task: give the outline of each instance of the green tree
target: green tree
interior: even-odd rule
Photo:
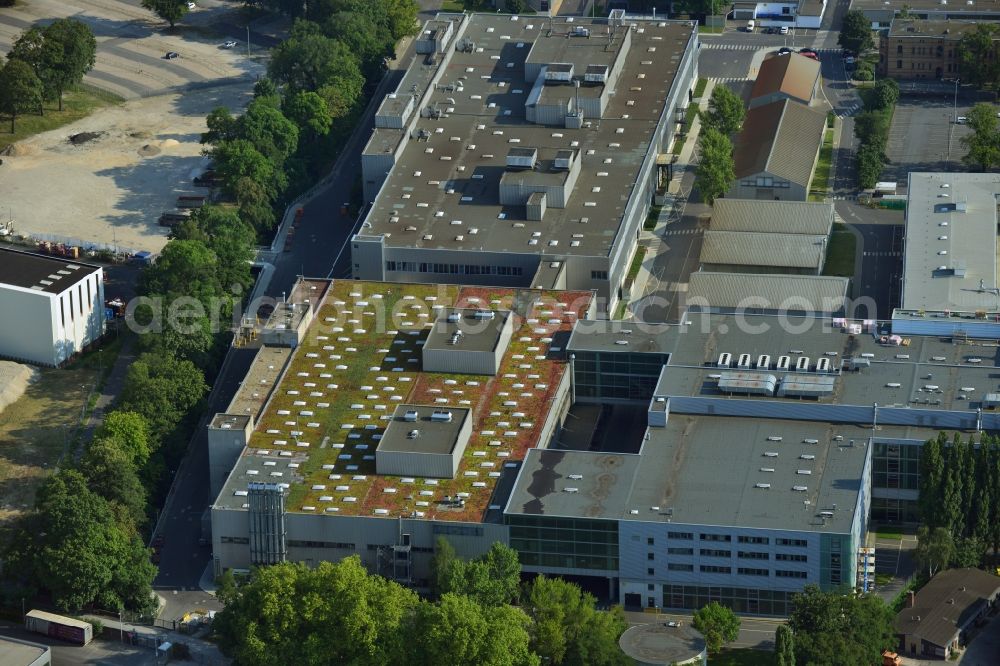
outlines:
[[[74,611],[91,604],[112,609],[125,608],[148,612],[153,604],[150,585],[156,570],[149,560],[147,551],[134,533],[120,522],[108,502],[88,488],[85,477],[75,470],[61,470],[44,481],[37,492],[35,507],[12,539],[5,560],[5,574],[21,579],[34,587],[48,592],[56,606],[63,610]]]
[[[300,146],[304,140],[309,143],[315,142],[317,138],[327,135],[331,127],[332,119],[325,100],[316,93],[311,91],[299,91],[286,96],[282,109],[286,117],[298,126]]]
[[[201,370],[189,361],[153,354],[141,354],[129,368],[120,397],[120,408],[138,413],[146,420],[149,426],[153,448],[166,439],[183,420],[193,411],[208,390]]]
[[[950,532],[944,527],[929,528],[928,526],[921,526],[917,532],[918,542],[914,554],[914,559],[922,566],[927,567],[928,575],[932,576],[940,569],[947,567],[955,555],[955,542]]]
[[[958,539],[955,543],[954,552],[951,561],[951,566],[959,568],[975,568],[980,566],[986,553],[986,545],[977,537],[972,536]]]
[[[960,77],[963,82],[972,84],[979,88],[983,88],[996,85],[1000,71],[995,55],[994,41],[997,37],[997,26],[991,23],[981,22],[976,25],[974,29],[963,34],[959,41],[957,49]]]
[[[714,128],[706,127],[701,131],[699,139],[699,149],[700,155],[695,174],[695,186],[701,194],[702,200],[711,204],[715,199],[723,195],[730,187],[735,179],[735,167],[732,143],[728,137]]]
[[[148,461],[151,451],[148,425],[143,417],[137,413],[123,410],[113,410],[105,415],[103,422],[95,434],[95,438],[111,440],[121,449],[128,452],[132,462],[137,468],[142,466]]]
[[[294,89],[317,91],[325,86],[331,86],[335,88],[356,90],[355,101],[364,83],[356,55],[342,42],[324,36],[317,25],[306,21],[298,20],[294,25],[288,38],[272,50],[272,58],[269,67],[269,77]]]
[[[227,194],[236,196],[236,184],[243,178],[248,178],[263,188],[269,200],[274,200],[284,189],[286,183],[285,176],[278,168],[249,141],[244,139],[238,139],[217,144],[211,153],[216,163],[216,171],[221,180]]]
[[[874,47],[874,40],[870,22],[860,10],[853,10],[846,13],[838,38],[838,45],[848,51],[857,54]]]
[[[201,144],[211,144],[213,145],[233,140],[239,138],[239,126],[236,119],[226,107],[217,107],[208,114],[206,120],[208,131],[202,134],[200,140]]]
[[[881,663],[881,652],[896,645],[893,623],[894,613],[879,597],[869,594],[857,596],[845,595],[835,591],[823,592],[815,585],[807,585],[802,592],[793,596],[793,609],[788,623],[794,635],[795,658],[799,664],[822,664],[826,666],[852,666]]]
[[[438,540],[432,567],[432,578],[435,591],[439,596],[449,593],[468,595],[482,606],[498,606],[516,601],[520,585],[520,566],[516,551],[496,541],[486,554],[467,562],[458,558],[450,544],[442,540]]]
[[[436,540],[434,552],[431,562],[431,589],[435,595],[440,596],[450,591],[456,591],[462,588],[465,573],[464,562],[458,557],[454,548],[449,541],[440,535]]]
[[[881,174],[884,164],[884,159],[882,151],[876,145],[870,144],[865,145],[863,144],[856,154],[856,167],[859,186],[863,189],[869,189],[875,187]]]
[[[932,527],[939,527],[945,522],[941,510],[945,470],[944,451],[947,441],[945,434],[941,432],[937,437],[926,442],[921,448],[919,467],[919,483],[918,506],[921,522]]]
[[[172,298],[183,295],[193,296],[206,306],[215,298],[222,296],[223,292],[218,273],[219,259],[211,249],[199,241],[183,240],[175,240],[166,245],[154,264],[146,268],[140,276],[139,292],[146,295],[162,295]],[[164,302],[164,309],[171,304]]]
[[[85,74],[94,67],[96,55],[96,39],[90,28],[82,22],[72,18],[56,19],[43,30],[48,53],[53,54],[54,62],[50,64],[51,68],[42,79],[52,87],[57,98],[59,111],[63,111],[63,94],[65,90],[79,84]]]
[[[234,293],[240,293],[250,287],[252,280],[250,265],[253,257],[256,234],[251,225],[243,221],[234,209],[217,206],[205,206],[192,214],[192,222],[197,225],[200,233],[208,238],[203,242],[216,256],[217,263],[216,276],[224,290]]]
[[[295,151],[298,143],[298,127],[282,114],[280,110],[259,98],[249,104],[246,111],[238,120],[240,138],[248,141],[277,168],[281,167],[286,159]]]
[[[996,106],[985,103],[978,103],[968,112],[968,124],[972,132],[959,139],[968,152],[963,158],[963,162],[976,170],[987,171],[1000,165],[1000,126],[998,122]]]
[[[523,0],[504,0],[507,13],[518,14],[524,11],[525,7]]]
[[[0,112],[10,116],[11,124],[11,133],[15,132],[15,121],[17,116],[41,109],[43,89],[42,83],[29,65],[23,61],[14,59],[7,62],[0,71]]]
[[[967,471],[964,466],[965,459],[964,450],[966,446],[959,433],[956,433],[950,446],[945,449],[945,471],[942,500],[943,527],[952,535],[960,535],[964,533],[964,515],[962,507],[963,487],[966,481]]]
[[[899,97],[899,85],[895,80],[889,79],[880,79],[875,84],[873,88],[871,97],[876,109],[888,109],[895,105]]]
[[[332,15],[323,22],[323,32],[328,37],[346,44],[357,57],[364,77],[369,81],[374,81],[383,74],[386,68],[386,59],[394,55],[395,40],[386,27],[378,24],[375,19],[366,12],[352,11],[341,11]]]
[[[703,634],[709,652],[718,653],[724,644],[731,642],[737,639],[741,622],[738,616],[729,608],[713,601],[699,609],[694,613],[692,625],[697,630]]]
[[[91,490],[121,509],[123,519],[134,528],[142,525],[146,518],[146,492],[138,476],[136,467],[132,457],[132,452],[120,446],[115,440],[97,438],[91,442],[81,461],[80,470],[87,479]]]
[[[410,630],[406,632],[409,637],[408,662],[415,664],[447,664],[451,666],[478,666],[482,665],[525,666],[539,664],[539,658],[529,650],[528,617],[521,610],[508,605],[482,606],[469,597],[448,592],[437,603],[421,602],[416,609]]]
[[[230,188],[239,208],[239,215],[242,220],[249,224],[259,233],[263,233],[272,229],[276,222],[276,218],[267,186],[261,184],[249,177],[240,177]]]
[[[41,98],[37,110],[43,114],[43,110],[41,100],[53,99],[57,93],[53,79],[60,64],[60,56],[54,43],[47,40],[42,28],[36,26],[22,33],[14,43],[7,55],[8,60],[18,60],[29,65],[41,84]]]
[[[628,625],[620,606],[609,612],[597,611],[594,596],[582,592],[579,586],[561,579],[538,576],[527,586],[524,607],[532,619],[530,629],[532,650],[546,663],[559,664],[623,665],[631,662],[618,647],[618,640]]]
[[[397,584],[367,573],[356,555],[335,563],[321,562],[314,569],[301,564],[286,563],[255,569],[247,583],[237,587],[226,584],[220,592],[220,599],[226,607],[217,615],[213,626],[219,637],[220,648],[237,663],[261,666],[283,666],[287,664],[378,664],[403,663],[416,637],[402,631],[404,621],[414,613],[418,600],[416,594]]]
[[[726,86],[721,84],[714,87],[709,101],[707,113],[702,117],[702,126],[714,128],[723,134],[729,136],[739,131],[744,119],[745,111],[743,100]]]
[[[167,21],[172,29],[176,23],[188,13],[189,9],[187,4],[187,0],[141,0],[141,6],[146,9],[151,11],[162,19]]]
[[[796,666],[794,647],[794,637],[790,628],[786,624],[781,624],[776,628],[775,639],[775,662],[776,666]]]

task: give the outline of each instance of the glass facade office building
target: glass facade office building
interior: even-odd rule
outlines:
[[[586,401],[597,401],[605,399],[648,402],[652,397],[663,366],[669,359],[669,354],[663,353],[574,351],[572,362],[577,400]]]
[[[619,568],[618,521],[524,515],[506,515],[506,521],[510,530],[510,546],[517,551],[522,565],[533,568],[554,568],[587,570],[597,572],[607,572],[607,576],[616,576]]]

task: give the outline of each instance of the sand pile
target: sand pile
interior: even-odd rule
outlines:
[[[38,377],[38,370],[29,366],[9,361],[0,361],[0,412],[21,397],[28,387]]]

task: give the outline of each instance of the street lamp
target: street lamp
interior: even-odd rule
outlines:
[[[250,34],[250,28],[249,23],[246,27],[247,33],[247,47],[248,61],[251,57]]]

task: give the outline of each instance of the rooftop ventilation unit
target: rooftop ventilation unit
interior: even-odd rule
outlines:
[[[810,358],[803,356],[797,359],[795,369],[799,372],[808,372],[810,363]]]
[[[445,410],[435,410],[431,416],[431,421],[434,422],[448,423],[452,422],[453,418],[452,412]]]
[[[764,457],[775,458],[779,456],[779,452],[765,451],[763,454]]]
[[[584,82],[589,83],[600,83],[602,84],[607,82],[609,69],[606,65],[596,65],[592,64],[587,66],[584,76]]]
[[[574,487],[566,487],[565,489],[564,487],[564,492],[569,493],[576,493],[580,490],[579,489]]]
[[[757,362],[757,369],[770,369],[770,356],[765,354],[759,356]]]
[[[826,373],[830,371],[830,359],[826,357],[822,357],[818,359],[816,367],[816,372]]]
[[[739,368],[751,368],[751,358],[750,354],[744,353],[738,357],[738,364],[737,364]]]
[[[808,490],[807,486],[800,485],[796,485],[792,487],[793,492],[794,491],[800,492],[804,492]]]
[[[573,81],[574,67],[573,63],[554,63],[547,66],[545,73],[545,81],[555,83],[569,83]]]
[[[407,435],[407,438],[412,440],[418,438],[419,436],[419,430],[413,429],[415,430],[410,430]]]
[[[568,149],[561,149],[556,152],[556,154],[553,165],[555,169],[562,170],[569,170],[572,166],[576,154],[574,150]]]
[[[767,437],[767,441],[775,442],[779,442],[783,440],[782,436],[773,435]]]
[[[732,357],[731,353],[721,353],[718,359],[717,365],[720,367],[729,367],[731,363]]]
[[[771,473],[775,472],[775,468],[769,467],[761,467],[760,470],[762,472]]]
[[[568,475],[569,480],[570,479],[577,480],[583,479],[583,475],[581,474],[572,474]]]
[[[458,323],[461,318],[460,314],[456,312],[448,313],[447,320],[448,323]]]
[[[759,489],[768,489],[772,486],[771,485],[770,483],[757,483],[756,482],[755,487]]]
[[[815,455],[813,454],[801,454],[798,458],[805,460],[813,460],[815,459]]]
[[[826,511],[821,511],[819,515],[824,518],[831,518],[835,515],[833,511],[824,510]]]
[[[535,167],[537,158],[537,149],[530,147],[515,147],[508,150],[505,163],[508,168],[519,169],[532,169]]]
[[[790,364],[790,357],[784,355],[779,357],[778,362],[776,366],[778,370],[783,370],[788,371]]]
[[[474,315],[475,319],[480,320],[494,320],[496,312],[492,310],[481,309],[476,311]]]
[[[803,475],[811,475],[813,471],[806,469],[798,469],[796,474]]]
[[[414,410],[410,410],[404,413],[403,420],[406,422],[416,422],[418,419],[418,412]]]

